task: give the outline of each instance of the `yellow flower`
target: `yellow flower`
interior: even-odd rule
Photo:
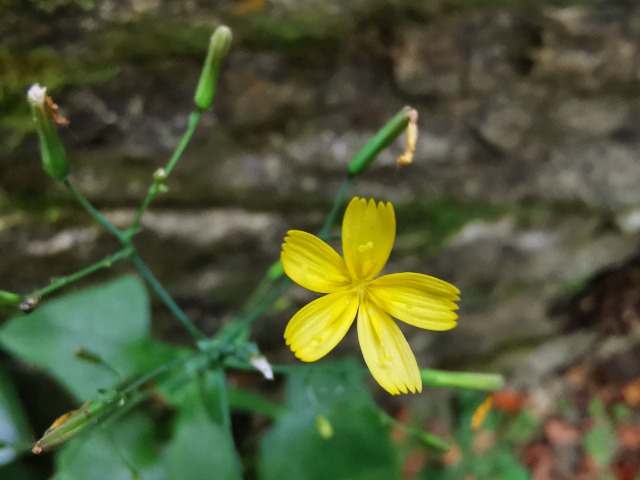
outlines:
[[[458,289],[445,281],[419,273],[397,273],[376,277],[385,266],[395,240],[395,216],[392,204],[354,198],[347,207],[342,224],[343,258],[330,246],[314,235],[298,230],[289,231],[282,248],[281,259],[285,273],[296,283],[315,292],[328,294],[311,302],[294,315],[287,326],[284,337],[297,357],[302,361],[311,362],[320,359],[333,349],[345,335],[356,317],[359,342],[367,365],[376,381],[391,394],[422,391],[422,381],[415,357],[406,339],[392,317],[419,328],[442,331],[456,327]]]

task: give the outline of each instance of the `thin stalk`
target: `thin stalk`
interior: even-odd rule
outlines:
[[[448,442],[444,439],[428,432],[403,424],[391,416],[383,410],[379,410],[380,419],[383,424],[390,427],[394,427],[399,429],[410,435],[415,437],[427,446],[428,446],[442,452],[446,452],[451,448]]]
[[[128,246],[115,253],[106,257],[100,261],[93,264],[73,274],[67,276],[54,279],[49,285],[31,293],[28,297],[35,298],[41,298],[67,285],[76,281],[97,271],[111,267],[113,263],[131,257],[135,251],[132,246]]]
[[[278,297],[291,282],[287,280],[282,280],[284,274],[281,265],[278,274],[274,274],[276,263],[265,275],[254,290],[245,304],[240,322],[246,328],[264,312]],[[353,177],[347,175],[342,182],[331,209],[318,233],[318,237],[325,239],[329,236],[329,232],[334,223],[345,196],[350,186]],[[277,291],[277,295],[268,295],[272,288]]]
[[[138,211],[134,220],[127,230],[127,234],[131,236],[136,232],[139,227],[142,217],[161,189],[162,184],[180,159],[186,147],[190,141],[199,123],[202,112],[195,111],[190,114],[189,119],[188,126],[181,140],[167,164],[165,168],[162,176],[158,175],[154,175],[154,182],[149,189],[147,195]]]
[[[62,183],[72,195],[85,209],[102,227],[118,239],[123,246],[127,246],[127,240],[124,234],[114,226],[99,212],[91,204],[83,195],[72,186],[68,179],[64,179]]]
[[[231,446],[232,446],[234,452],[233,459],[234,467],[237,479],[242,480],[242,467],[233,436],[231,421],[231,417],[226,380],[225,370],[221,365],[217,371],[217,375],[218,379],[220,396],[220,406],[222,417],[222,423]]]
[[[262,302],[238,320],[237,329],[231,337],[232,339],[246,331],[254,321],[261,317],[264,313],[280,296],[292,283],[288,277],[281,277],[265,297]]]
[[[328,234],[335,221],[336,218],[348,190],[351,184],[353,177],[347,175],[344,179],[340,187],[333,204],[332,208],[327,216],[323,225],[318,233],[318,236],[323,236]]]
[[[195,339],[199,341],[203,340],[207,337],[197,328],[180,308],[170,295],[156,278],[138,254],[134,253],[131,258],[134,265],[138,271],[159,297],[165,305],[191,335]]]

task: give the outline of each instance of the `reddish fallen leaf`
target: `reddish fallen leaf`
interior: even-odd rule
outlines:
[[[622,393],[624,401],[627,406],[631,408],[635,408],[640,406],[640,379],[637,379],[628,383],[623,389]]]
[[[640,476],[640,456],[635,452],[629,452],[619,456],[611,467],[612,472],[618,480],[637,480]]]
[[[403,478],[414,478],[422,469],[426,461],[426,455],[423,448],[417,448],[409,453],[405,460],[402,471]]]
[[[580,366],[575,366],[571,368],[566,372],[565,377],[567,380],[576,386],[584,385],[586,378],[586,372],[584,367],[579,365]]]
[[[441,463],[445,466],[450,466],[458,464],[460,461],[462,456],[462,452],[458,444],[452,443],[450,450],[440,456]]]
[[[472,446],[474,452],[480,455],[484,454],[490,451],[494,446],[496,442],[496,436],[495,432],[487,430],[478,430],[480,431],[474,432]]]
[[[394,416],[395,420],[401,424],[406,425],[410,421],[411,415],[411,411],[407,408],[402,407],[396,412]],[[407,435],[405,430],[398,426],[393,426],[391,430],[391,437],[394,442],[400,443],[404,441]]]
[[[580,439],[580,434],[574,426],[563,420],[552,418],[545,421],[543,425],[543,430],[550,444],[557,446],[572,446],[577,445]]]
[[[555,463],[551,449],[548,445],[534,444],[526,448],[523,454],[523,463],[531,470],[531,480],[547,480],[552,478],[552,473]]]
[[[496,410],[503,411],[514,414],[519,413],[522,409],[526,400],[526,395],[518,392],[505,390],[506,391],[495,392],[493,395],[493,408]]]
[[[588,454],[584,454],[582,458],[576,474],[576,480],[596,480],[598,477],[598,468],[596,463],[592,456]]]
[[[618,438],[620,445],[624,448],[631,450],[640,450],[640,428],[631,425],[625,424],[620,424],[617,429]]]

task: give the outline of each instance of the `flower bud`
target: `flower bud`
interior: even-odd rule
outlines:
[[[317,414],[315,420],[316,428],[319,434],[323,439],[328,440],[332,438],[334,434],[333,426],[328,418],[321,414]]]
[[[4,304],[8,304],[11,305],[18,304],[22,301],[22,297],[19,295],[12,292],[4,291],[0,290],[0,305]]]
[[[100,398],[87,401],[78,409],[64,414],[54,421],[32,448],[32,453],[37,454],[49,451],[65,443],[77,435],[88,427],[94,425],[121,405],[122,395],[114,390],[103,392]]]
[[[211,107],[216,91],[220,69],[222,61],[227,54],[229,50],[232,38],[232,33],[229,27],[223,25],[217,28],[211,36],[207,55],[195,94],[194,101],[199,110],[206,110]]]
[[[367,169],[381,151],[393,142],[407,127],[410,121],[410,116],[415,114],[415,110],[409,107],[406,107],[401,110],[378,131],[374,136],[354,157],[350,162],[348,166],[348,174],[353,177],[362,173]]]
[[[69,169],[65,151],[58,134],[56,123],[54,118],[57,114],[52,109],[52,103],[50,99],[46,94],[46,87],[42,87],[38,84],[34,84],[27,92],[27,99],[30,105],[35,120],[40,142],[42,160],[45,171],[53,178],[60,181],[67,177]]]

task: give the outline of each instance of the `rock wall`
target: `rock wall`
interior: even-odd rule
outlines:
[[[153,171],[165,163],[184,130],[208,35],[222,21],[234,28],[234,46],[223,72],[214,110],[206,114],[194,141],[168,183],[170,188],[145,219],[138,243],[143,254],[192,316],[211,332],[230,316],[265,269],[276,256],[287,228],[315,230],[331,202],[350,158],[387,119],[406,103],[418,109],[420,133],[414,164],[400,170],[393,159],[403,148],[400,142],[382,155],[367,174],[355,182],[351,194],[390,200],[397,205],[399,236],[389,271],[425,271],[454,282],[463,290],[460,327],[448,333],[411,332],[413,345],[422,352],[421,364],[479,366],[484,362],[509,372],[531,360],[531,348],[562,331],[563,322],[549,314],[549,307],[581,289],[598,270],[615,267],[635,255],[640,229],[640,121],[640,12],[619,2],[608,2],[608,9],[542,6],[536,2],[497,2],[490,8],[468,6],[471,2],[369,1],[339,2],[241,1],[205,2],[99,0],[62,3],[46,12],[39,2],[17,4],[0,20],[5,68],[2,127],[14,141],[0,163],[1,287],[29,291],[50,276],[66,274],[110,252],[115,246],[39,169],[35,136],[19,140],[26,121],[19,98],[31,81],[46,83],[72,124],[63,132],[72,160],[72,181],[117,224],[125,227],[145,193]],[[290,311],[274,315],[258,329],[264,345],[277,359],[282,349],[281,336]],[[159,310],[157,323],[160,336],[174,337],[173,324]],[[307,298],[297,289],[290,295],[294,307]],[[631,331],[638,331],[636,320],[629,322]]]

